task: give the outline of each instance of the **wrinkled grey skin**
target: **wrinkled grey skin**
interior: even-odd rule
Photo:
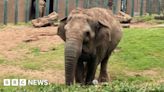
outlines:
[[[108,75],[107,72],[107,65],[108,59],[112,52],[116,47],[121,39],[122,35],[122,29],[118,21],[115,20],[113,15],[110,10],[108,10],[100,8],[93,8],[89,9],[76,9],[71,12],[68,17],[62,20],[58,28],[58,33],[57,33],[65,42],[65,81],[67,85],[73,84],[74,82],[74,77],[76,81],[76,83],[87,84],[91,84],[95,77],[95,74],[98,64],[101,64],[99,79],[98,77],[99,82],[105,82],[109,81]],[[85,62],[86,64],[83,63]]]

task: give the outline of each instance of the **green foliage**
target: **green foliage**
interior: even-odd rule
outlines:
[[[47,86],[35,86],[19,87],[6,87],[0,88],[0,91],[3,92],[10,92],[8,91],[13,92],[163,92],[164,90],[164,84],[151,84],[145,83],[147,84],[140,85],[133,83],[123,82],[117,81],[115,81],[111,83],[110,84],[106,83],[98,85],[85,86],[81,86],[76,84],[76,85],[69,86],[61,85],[52,84]]]

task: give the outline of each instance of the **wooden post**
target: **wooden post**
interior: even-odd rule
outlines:
[[[131,9],[131,15],[133,18],[134,14],[134,0],[132,0]]]
[[[35,8],[35,18],[38,18],[39,16],[39,0],[36,0],[35,3],[36,7]]]
[[[65,0],[65,7],[66,5],[65,10],[65,16],[68,16],[68,8],[69,8],[68,4],[68,0]]]
[[[15,7],[14,5],[15,9],[15,13],[13,14],[15,14],[14,19],[14,23],[17,24],[18,22],[18,0],[15,0]]]
[[[76,9],[79,5],[79,0],[76,0]]]
[[[4,0],[4,11],[3,22],[6,26],[7,24],[7,17],[8,19],[7,15],[8,16],[7,12],[8,4],[8,0]]]
[[[25,22],[27,23],[29,20],[29,10],[30,6],[29,8],[30,2],[30,0],[25,0]]]
[[[140,16],[144,15],[143,14],[143,0],[140,0]]]

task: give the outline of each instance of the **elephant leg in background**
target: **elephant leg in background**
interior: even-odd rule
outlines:
[[[89,84],[93,84],[92,81],[94,80],[97,67],[96,58],[97,57],[91,57],[91,60],[87,62],[87,73],[85,83],[91,85]]]
[[[42,17],[44,16],[45,12],[45,7],[41,6],[40,5],[39,12],[39,16]]]
[[[111,51],[109,55],[106,55],[106,56],[101,63],[100,72],[100,74],[98,80],[100,82],[108,82],[109,80],[108,74],[107,71],[107,67],[108,63],[107,65],[108,61],[109,56],[110,58],[111,53]]]
[[[39,0],[39,16],[42,17],[44,16],[45,12],[45,5],[46,7],[45,3],[47,3],[43,0]]]
[[[84,65],[82,61],[78,60],[76,68],[75,79],[77,84],[78,83],[83,84],[84,82]]]

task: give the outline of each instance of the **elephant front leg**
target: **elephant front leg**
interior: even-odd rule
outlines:
[[[97,66],[97,63],[95,62],[95,58],[92,58],[91,61],[87,62],[87,74],[85,82],[88,86],[89,85],[93,84],[92,81],[94,80]]]
[[[76,69],[75,79],[76,83],[84,84],[84,65],[82,61],[78,61]]]

